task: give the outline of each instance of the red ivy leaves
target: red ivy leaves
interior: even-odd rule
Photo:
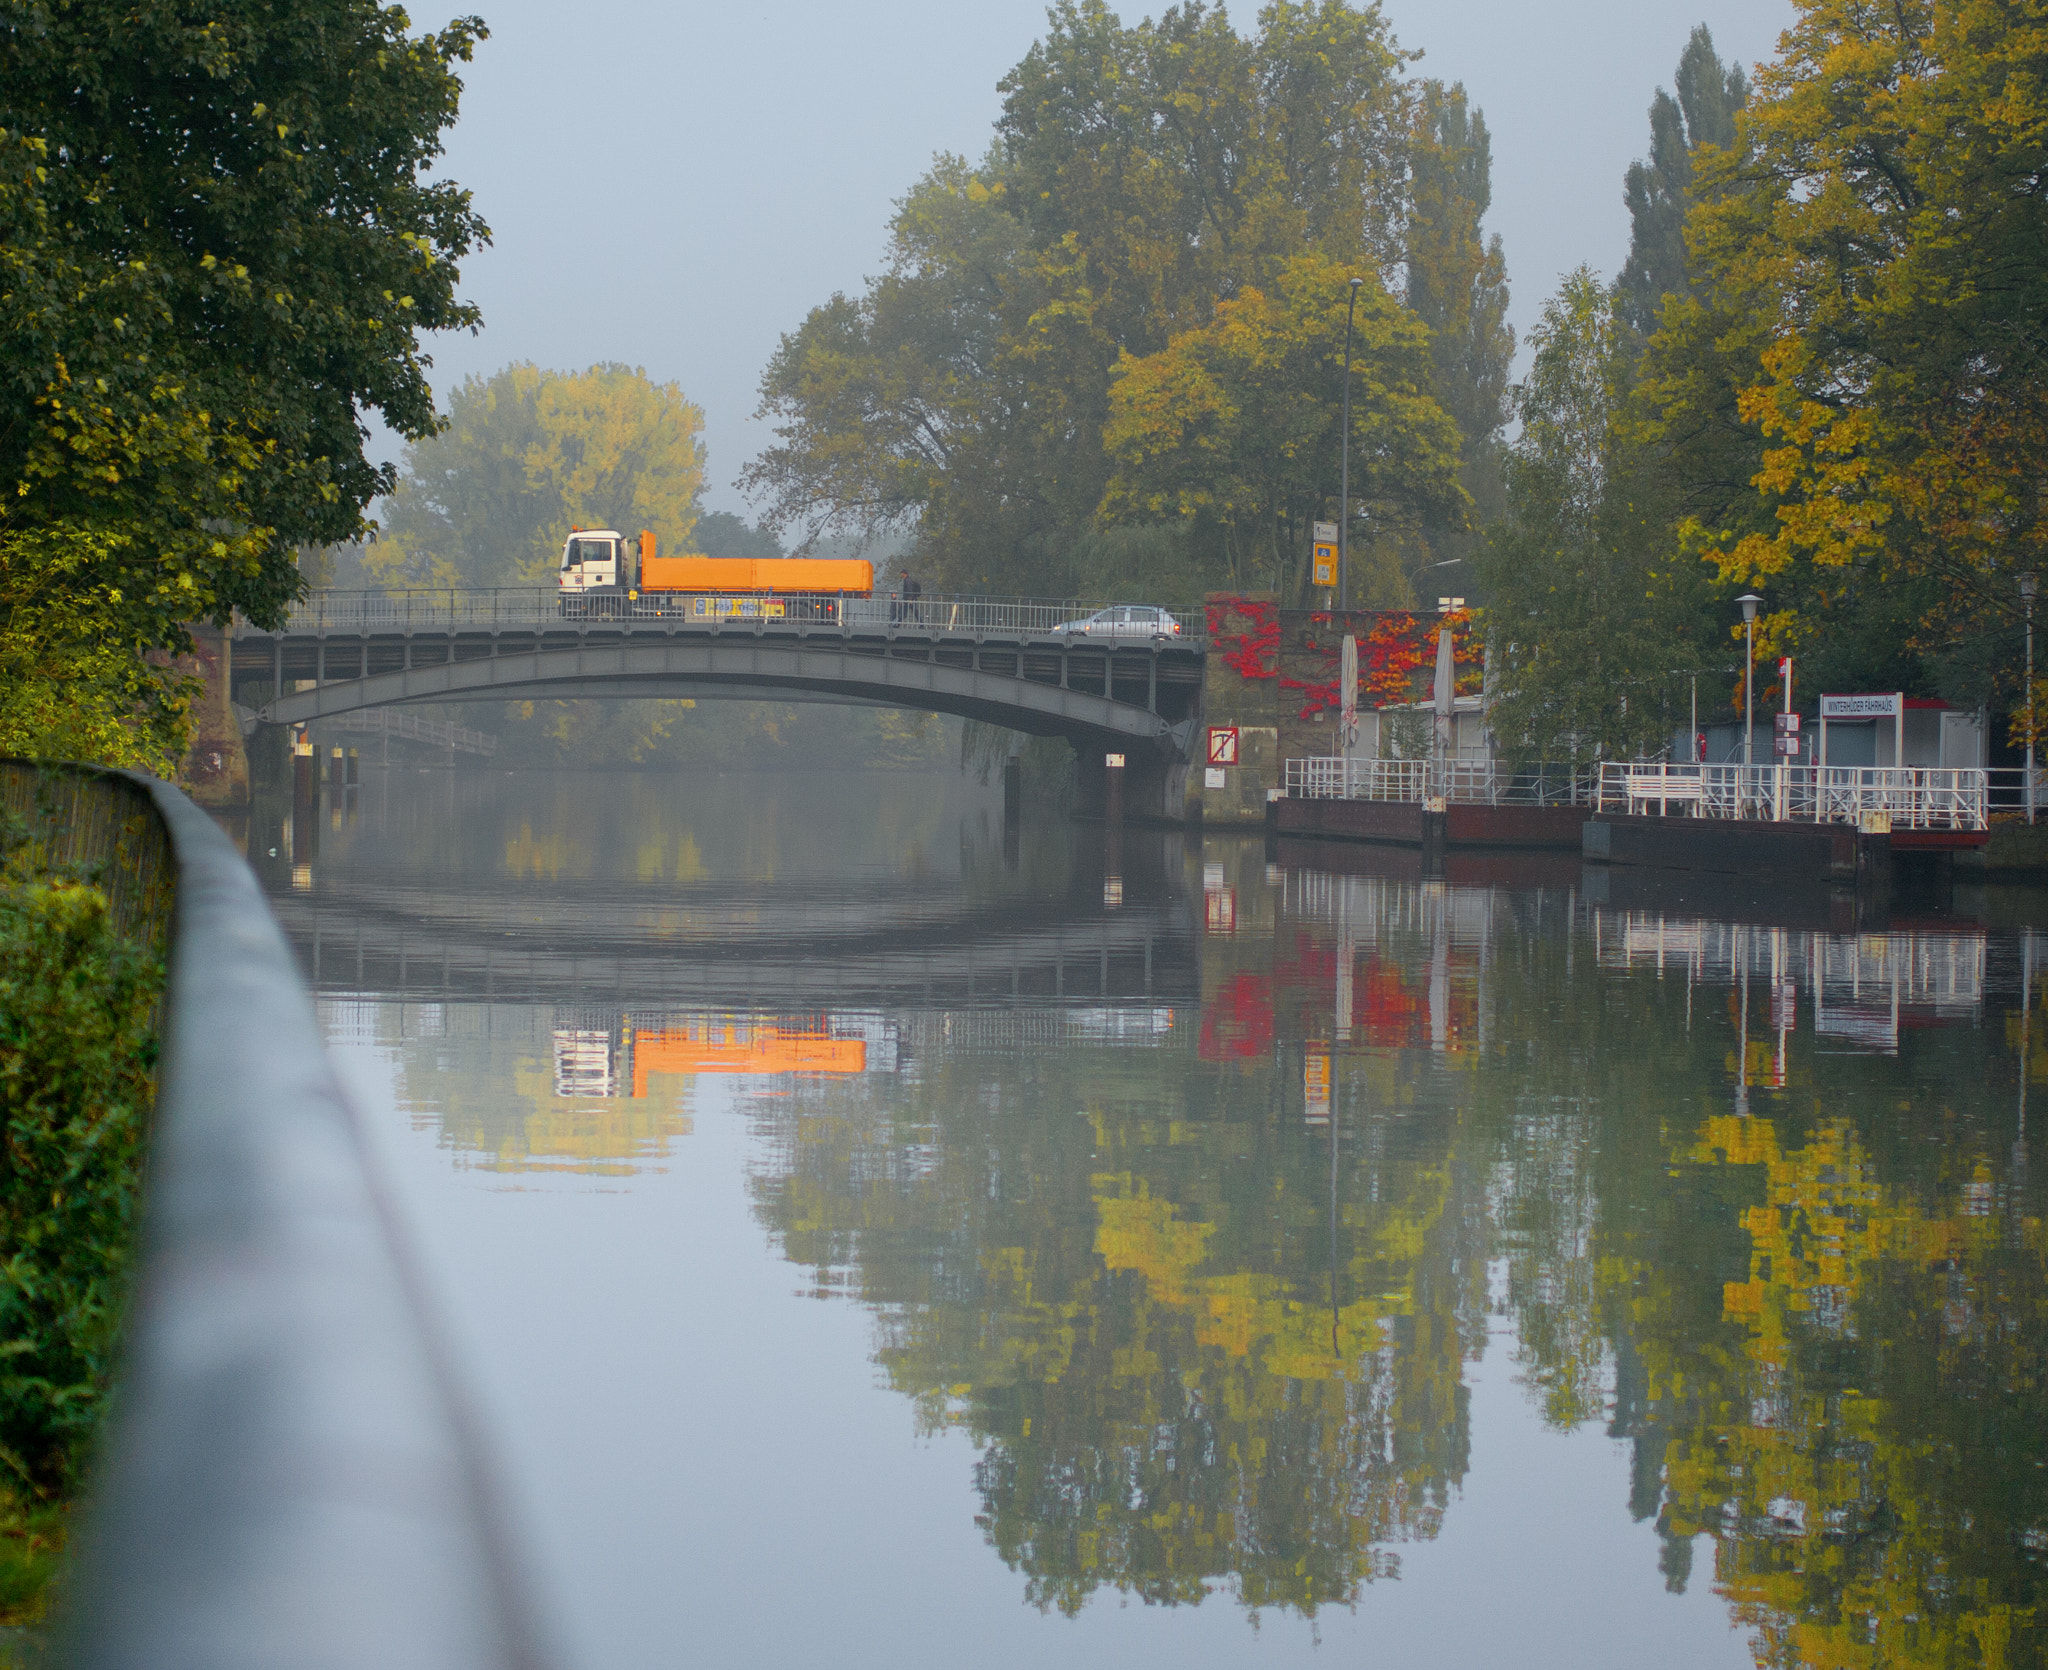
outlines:
[[[1448,623],[1453,631],[1453,661],[1456,689],[1468,693],[1479,688],[1478,674],[1483,664],[1483,650],[1473,629],[1469,610],[1444,614],[1384,613],[1360,644],[1361,682],[1375,706],[1397,705],[1415,699],[1416,674],[1434,666],[1437,630]]]
[[[1276,677],[1281,628],[1277,604],[1234,597],[1226,603],[1209,603],[1206,612],[1206,625],[1212,646],[1219,648],[1225,665],[1246,679],[1264,679]],[[1226,610],[1254,622],[1254,631],[1233,634],[1226,631]]]
[[[1368,706],[1382,707],[1416,700],[1417,673],[1427,675],[1434,665],[1437,630],[1445,623],[1453,627],[1453,658],[1460,693],[1478,690],[1483,656],[1469,611],[1446,613],[1378,612],[1368,633],[1360,639],[1360,682]],[[1279,678],[1282,688],[1303,693],[1302,719],[1342,706],[1338,674],[1340,643],[1304,633],[1301,646],[1306,653],[1321,656],[1329,676],[1320,680],[1300,680],[1279,675],[1280,611],[1274,603],[1234,597],[1207,604],[1206,623],[1211,642],[1226,666],[1248,680]],[[1328,627],[1338,618],[1318,610],[1309,617],[1314,626]],[[1252,622],[1251,631],[1231,632],[1232,614]]]

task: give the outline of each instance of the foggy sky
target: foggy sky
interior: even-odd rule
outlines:
[[[707,507],[751,513],[732,480],[770,435],[753,417],[760,373],[781,334],[836,290],[855,290],[879,267],[890,208],[940,150],[981,156],[1001,102],[995,84],[1044,30],[1043,0],[888,0],[878,5],[649,4],[646,0],[584,0],[574,8],[532,0],[477,0],[493,33],[468,71],[460,121],[450,136],[445,171],[472,189],[495,243],[463,264],[463,290],[486,316],[481,334],[429,338],[437,392],[518,359],[567,370],[616,359],[678,383],[706,415]],[[1706,21],[1722,56],[1750,65],[1770,54],[1793,13],[1788,0],[1396,0],[1387,7],[1400,44],[1426,52],[1417,73],[1464,83],[1493,133],[1493,206],[1487,225],[1502,235],[1513,292],[1511,318],[1521,336],[1561,274],[1584,260],[1612,277],[1628,248],[1621,175],[1648,146],[1648,101],[1670,78],[1691,27]],[[1240,31],[1254,27],[1255,6],[1233,9]],[[1126,22],[1161,8],[1122,6]],[[415,24],[438,27],[440,16],[420,9]]]

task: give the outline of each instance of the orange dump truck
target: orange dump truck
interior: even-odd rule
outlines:
[[[716,558],[691,554],[659,556],[654,534],[643,531],[636,540],[611,529],[574,530],[565,542],[558,585],[564,615],[676,614],[700,620],[782,618],[837,622],[842,598],[871,596],[874,565],[864,560],[801,558]]]

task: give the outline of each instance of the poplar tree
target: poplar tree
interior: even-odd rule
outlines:
[[[1747,99],[1747,81],[1740,66],[1724,65],[1716,54],[1709,29],[1704,23],[1694,28],[1673,75],[1676,95],[1658,87],[1650,107],[1650,158],[1632,163],[1625,176],[1625,197],[1631,221],[1630,253],[1615,284],[1624,319],[1641,338],[1653,334],[1665,296],[1690,294],[1691,287],[1684,233],[1694,176],[1693,152],[1704,145],[1729,150],[1736,141],[1736,116]]]
[[[1430,330],[1436,396],[1457,424],[1464,445],[1460,478],[1473,507],[1472,522],[1483,527],[1502,512],[1500,435],[1509,414],[1507,392],[1516,339],[1506,317],[1509,295],[1505,261],[1499,235],[1486,236],[1481,225],[1490,204],[1490,138],[1482,113],[1469,109],[1463,85],[1428,81],[1420,89],[1411,144],[1405,299],[1409,308]],[[1430,555],[1439,562],[1468,555],[1473,542],[1461,524],[1438,517],[1428,523]]]
[[[1495,732],[1509,756],[1525,760],[1582,760],[1654,748],[1666,739],[1684,669],[1701,664],[1690,644],[1704,570],[1672,554],[1669,477],[1655,448],[1644,446],[1631,415],[1635,353],[1615,292],[1584,266],[1568,276],[1530,334],[1534,363],[1514,399],[1522,430],[1505,463],[1509,515],[1491,530],[1482,558]]]

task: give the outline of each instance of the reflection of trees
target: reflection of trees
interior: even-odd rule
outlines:
[[[1980,1030],[1919,1035],[1899,1065],[1816,1057],[1811,1032],[1795,1039],[1781,1089],[1730,1113],[1738,1073],[1767,1084],[1771,1061],[1738,1059],[1735,1018],[1699,1001],[1688,1029],[1683,985],[1639,973],[1601,978],[1566,1010],[1538,1001],[1550,952],[1529,951],[1533,986],[1504,980],[1494,993],[1497,1054],[1526,1053],[1530,1069],[1493,1079],[1484,1098],[1504,1163],[1497,1202],[1524,1365],[1554,1420],[1575,1423],[1605,1405],[1635,1450],[1633,1513],[1659,1520],[1668,1582],[1684,1585],[1696,1536],[1713,1538],[1715,1584],[1753,1635],[1759,1662],[1775,1666],[2016,1665],[2043,1662],[2042,1582],[2048,1555],[2048,1294],[2040,1197],[1986,1080],[1998,1081]]]
[[[880,1312],[882,1365],[931,1428],[960,1427],[980,1444],[981,1525],[1039,1604],[1075,1610],[1101,1585],[1171,1604],[1228,1584],[1246,1605],[1316,1610],[1393,1568],[1392,1545],[1433,1532],[1467,1461],[1461,1362],[1475,1352],[1491,1258],[1528,1392],[1559,1427],[1601,1420],[1633,1450],[1628,1511],[1659,1529],[1666,1582],[1688,1583],[1698,1537],[1711,1538],[1712,1579],[1771,1666],[2042,1664],[2048,1516],[2048,1233],[2006,1100],[2011,1070],[1977,1009],[1890,1030],[1898,1058],[1841,1052],[1842,1032],[1815,1038],[1810,984],[1787,995],[1780,970],[1821,970],[1830,948],[1774,935],[1744,982],[1687,945],[1668,968],[1610,966],[1562,895],[1497,895],[1490,906],[1375,882],[1379,891],[1255,927],[1256,897],[1241,888],[1234,932],[1205,941],[1202,1014],[1182,1017],[1176,1049],[925,1056],[916,1084],[816,1086],[766,1115],[773,1156],[755,1180],[757,1207],[791,1259]],[[1337,1063],[1335,1209],[1329,1132],[1302,1125],[1304,1040],[1323,1040]],[[2002,1040],[2048,1080],[2043,1026]]]
[[[1890,1176],[1851,1118],[1822,1116],[1791,1135],[1772,1120],[1715,1117],[1683,1159],[1691,1166],[1743,1168],[1760,1182],[1760,1199],[1742,1214],[1751,1245],[1748,1279],[1723,1284],[1722,1322],[1738,1336],[1723,1379],[1697,1391],[1676,1385],[1653,1358],[1648,1397],[1683,1409],[1666,1446],[1666,1519],[1675,1534],[1716,1536],[1716,1582],[1755,1631],[1763,1663],[1859,1666],[2040,1663],[2042,1559],[2048,1555],[2048,1448],[2042,1218],[1999,1190],[1987,1146],[1955,1131],[1906,1174]]]
[[[1328,1136],[1221,1103],[1215,1078],[1181,1052],[1145,1060],[1073,1052],[1039,1060],[944,1060],[887,1110],[848,1085],[810,1089],[776,1126],[777,1159],[756,1184],[759,1208],[792,1259],[817,1269],[820,1287],[848,1286],[883,1312],[881,1363],[930,1428],[963,1427],[981,1447],[982,1529],[1041,1605],[1074,1611],[1103,1584],[1163,1603],[1191,1602],[1227,1582],[1245,1605],[1316,1611],[1394,1566],[1383,1544],[1433,1533],[1468,1450],[1461,1363],[1482,1307],[1483,1266],[1469,1241],[1475,1191],[1445,1118],[1406,1120],[1387,1142],[1339,1154],[1333,1287]]]

